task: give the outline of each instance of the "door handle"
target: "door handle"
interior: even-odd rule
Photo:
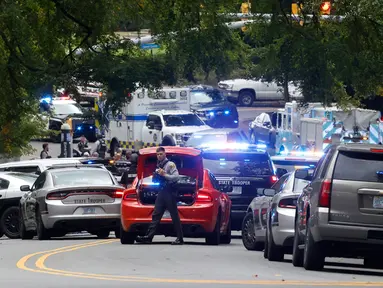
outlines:
[[[149,134],[152,134],[154,132],[150,131],[149,130]]]

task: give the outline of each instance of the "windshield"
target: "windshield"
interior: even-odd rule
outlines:
[[[226,134],[209,134],[203,135],[193,134],[192,137],[190,137],[186,144],[186,146],[193,147],[197,147],[205,143],[217,143],[217,142],[221,143],[225,143],[227,142],[227,138]]]
[[[52,175],[54,186],[65,186],[88,185],[113,185],[115,184],[110,175],[108,171],[101,169],[100,170],[92,169],[87,170],[83,169],[75,169],[77,170],[72,170],[52,172]]]
[[[191,104],[199,104],[217,102],[223,102],[224,100],[224,98],[220,92],[215,90],[213,91],[201,91],[191,92]]]
[[[53,106],[52,104],[52,110],[54,113],[55,114],[60,115],[79,114],[83,114],[83,107],[76,103],[63,103],[57,104],[56,102]]]
[[[194,114],[182,114],[180,115],[164,115],[163,117],[165,122],[165,126],[171,127],[180,126],[202,126],[206,124],[199,118]]]
[[[268,156],[264,154],[259,154],[233,153],[210,153],[206,152],[208,153],[204,153],[203,158],[204,167],[210,170],[213,174],[220,175],[246,176],[257,176],[272,175],[272,169],[271,162]]]

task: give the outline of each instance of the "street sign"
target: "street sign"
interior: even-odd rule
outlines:
[[[147,50],[152,49],[157,49],[161,47],[157,44],[153,43],[148,43],[150,44],[141,44],[141,49]]]

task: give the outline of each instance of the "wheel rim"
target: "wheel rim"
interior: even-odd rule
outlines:
[[[246,105],[250,105],[252,98],[251,100],[251,96],[247,95],[246,95],[242,97],[242,102]]]
[[[253,221],[250,219],[248,219],[245,224],[245,226],[243,230],[244,236],[243,238],[245,243],[249,246],[253,245],[255,242],[255,233],[253,225]]]
[[[4,225],[6,229],[7,230],[3,232],[7,232],[10,234],[15,235],[19,234],[20,229],[19,224],[20,226],[19,217],[19,212],[13,211],[9,213],[8,213],[5,218]]]

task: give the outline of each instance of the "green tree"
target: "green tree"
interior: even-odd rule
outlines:
[[[152,87],[159,87],[165,83],[172,84],[185,77],[193,81],[195,72],[203,71],[207,75],[214,71],[217,75],[221,76],[233,69],[240,63],[241,43],[235,33],[231,33],[223,23],[224,18],[217,13],[231,10],[236,1],[215,1],[209,0],[197,2],[184,0],[152,1],[144,0],[89,0],[85,1],[67,0],[6,0],[0,2],[0,84],[1,113],[0,120],[0,155],[19,155],[31,149],[27,143],[32,138],[39,135],[43,124],[37,116],[37,101],[42,92],[53,92],[41,87],[65,87],[74,92],[77,85],[85,85],[90,81],[102,82],[107,92],[108,108],[116,113],[124,103],[129,102],[128,93],[136,90],[136,85]],[[159,42],[167,52],[153,57],[129,41],[123,41],[114,34],[122,23],[143,23],[159,36]]]
[[[302,14],[303,24],[290,17],[291,1],[267,0],[257,1],[257,5],[262,11],[273,15],[270,21],[264,21],[260,19],[250,26],[249,32],[245,36],[245,42],[252,47],[252,64],[251,73],[253,77],[265,78],[269,80],[275,80],[286,87],[286,81],[298,81],[307,101],[322,101],[326,103],[333,101],[358,104],[361,99],[375,95],[382,84],[383,54],[383,1],[367,1],[347,0],[334,1],[332,20],[320,20],[320,0],[301,1],[303,5]],[[342,21],[336,20],[335,15],[340,15],[344,17]]]

